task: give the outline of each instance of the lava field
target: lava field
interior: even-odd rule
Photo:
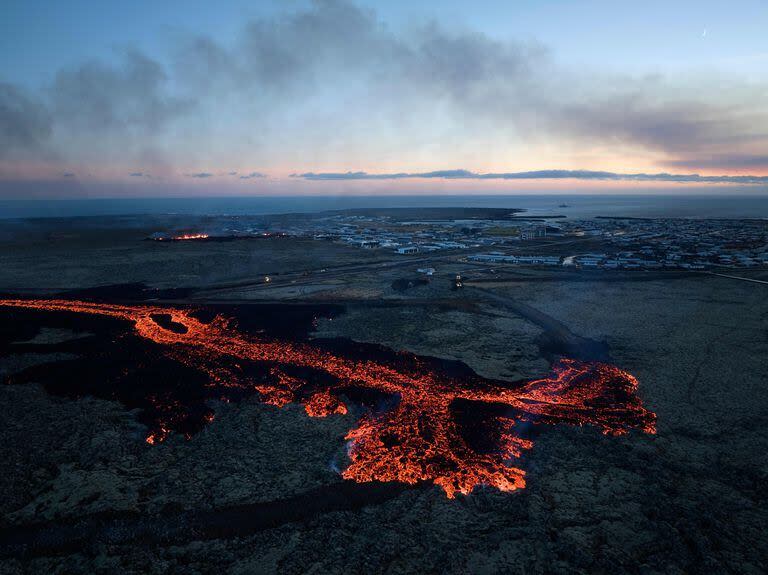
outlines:
[[[15,331],[0,338],[0,352],[8,353],[9,342],[31,337],[39,325],[65,326],[88,335],[71,341],[47,346],[53,351],[74,353],[77,357],[34,366],[8,378],[8,383],[41,382],[50,393],[72,397],[88,395],[121,401],[127,408],[140,408],[139,418],[149,429],[145,442],[157,445],[174,432],[190,437],[215,419],[213,401],[234,402],[257,394],[264,403],[280,407],[293,402],[301,403],[310,417],[362,414],[346,435],[349,463],[341,472],[344,479],[361,482],[435,483],[451,498],[485,484],[506,492],[525,487],[525,473],[520,462],[524,452],[532,448],[537,434],[551,424],[592,425],[607,435],[623,435],[634,429],[655,434],[655,414],[645,409],[637,393],[638,382],[632,375],[610,364],[563,359],[553,364],[552,373],[539,379],[513,382],[481,378],[465,365],[344,340],[315,340],[287,335],[284,319],[272,309],[270,322],[252,325],[236,310],[198,309],[142,304],[129,305],[61,299],[0,299],[0,307]],[[13,343],[14,351],[41,351],[42,346],[21,343]]]

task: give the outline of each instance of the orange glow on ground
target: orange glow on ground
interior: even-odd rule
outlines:
[[[208,239],[210,235],[206,234],[183,234],[178,236],[166,237],[159,237],[153,239],[156,241],[178,241],[201,240]]]
[[[132,322],[137,335],[161,345],[164,353],[177,361],[206,373],[213,388],[257,391],[264,402],[279,407],[292,402],[302,402],[309,416],[322,417],[349,412],[341,397],[344,389],[361,388],[397,398],[395,405],[382,413],[366,413],[346,435],[350,465],[342,472],[343,478],[356,481],[434,482],[452,499],[457,493],[468,494],[478,485],[489,485],[506,492],[525,487],[525,472],[514,464],[534,443],[521,436],[521,428],[529,424],[593,425],[608,435],[623,435],[634,429],[655,434],[655,414],[645,409],[636,394],[638,383],[633,376],[610,364],[560,360],[550,377],[519,383],[488,380],[475,375],[456,378],[436,372],[417,359],[410,368],[396,368],[377,361],[349,359],[309,344],[273,340],[240,333],[229,320],[219,315],[207,324],[195,318],[190,310],[146,305],[118,305],[80,301],[0,299],[0,305],[46,311],[94,314]],[[471,447],[454,415],[457,402],[501,408],[501,414],[481,422],[494,448],[481,450]],[[289,367],[315,370],[331,377],[318,389],[306,394],[307,382],[282,371]],[[278,366],[271,369],[268,381],[253,382],[242,372],[239,362],[261,362]],[[162,442],[174,429],[174,417],[169,415],[145,439],[150,445]],[[154,318],[168,315],[177,329],[162,327]],[[161,406],[171,413],[178,406]]]

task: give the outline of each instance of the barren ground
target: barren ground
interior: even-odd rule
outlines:
[[[322,513],[242,537],[154,545],[100,544],[54,556],[0,558],[0,572],[273,573],[618,573],[762,573],[768,570],[768,394],[768,295],[766,286],[713,277],[605,281],[593,274],[588,281],[519,281],[492,288],[564,323],[575,334],[608,342],[612,362],[639,378],[642,401],[658,415],[658,434],[606,438],[593,429],[561,426],[545,430],[524,460],[529,486],[512,494],[483,489],[451,501],[437,488],[407,489],[394,498],[356,510]],[[36,384],[0,386],[0,509],[5,527],[135,511],[151,517],[174,510],[225,508],[236,504],[277,501],[342,481],[331,463],[344,455],[344,434],[356,414],[310,419],[299,406],[270,407],[253,400],[216,406],[216,421],[189,441],[177,436],[158,446],[147,446],[133,414],[114,401],[52,397]],[[318,324],[314,337],[345,337],[418,353],[461,360],[482,375],[510,380],[546,374],[549,364],[538,348],[541,328],[479,294],[474,287],[451,291],[451,279],[468,266],[455,262],[440,264],[430,284],[398,292],[390,287],[394,279],[418,277],[408,266],[304,280],[274,287],[251,286],[216,294],[216,298],[302,299],[346,302],[347,312]],[[261,278],[268,273],[296,271],[369,260],[376,254],[323,242],[289,240],[161,245],[141,241],[148,228],[115,228],[108,232],[74,227],[66,232],[35,232],[29,242],[6,236],[0,249],[0,291],[69,289],[139,281],[155,287],[202,286]],[[0,358],[0,372],[10,374],[34,363],[55,359],[43,354],[13,354]],[[60,341],[77,335],[63,330],[41,332],[36,342]]]

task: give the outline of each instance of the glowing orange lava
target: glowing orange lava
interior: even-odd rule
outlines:
[[[396,398],[393,407],[381,413],[367,413],[347,435],[350,464],[342,473],[344,478],[360,482],[375,481],[397,481],[411,484],[428,481],[440,486],[451,499],[458,493],[469,494],[477,485],[489,485],[506,492],[525,487],[525,471],[511,464],[534,444],[521,431],[529,424],[552,424],[593,425],[606,434],[623,435],[633,428],[654,434],[656,415],[645,409],[636,394],[638,383],[634,377],[610,364],[560,360],[550,377],[519,383],[489,380],[475,375],[458,378],[441,373],[415,358],[407,367],[393,367],[382,362],[346,358],[308,343],[278,341],[240,333],[229,319],[218,316],[207,324],[193,316],[190,310],[144,305],[118,305],[80,301],[0,299],[0,306],[101,315],[133,322],[137,334],[160,345],[167,356],[207,374],[213,388],[257,391],[265,403],[278,406],[297,401],[303,403],[309,416],[318,417],[347,413],[348,407],[340,397],[351,388],[370,390]],[[474,447],[456,416],[459,403],[493,408],[494,415],[480,422],[491,448]],[[240,369],[242,361],[273,365],[268,379],[255,382]],[[174,430],[174,418],[170,416],[153,430],[145,440],[152,445],[162,441]],[[295,368],[312,370],[327,376],[312,388],[305,379],[286,373]],[[163,328],[156,319],[160,317],[170,318]]]
[[[201,240],[209,238],[209,234],[182,234],[182,235],[167,237],[160,237],[152,238],[156,241],[180,241],[197,240]]]

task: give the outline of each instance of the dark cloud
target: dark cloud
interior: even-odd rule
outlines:
[[[407,102],[415,97],[422,103],[435,97],[475,105],[504,87],[514,86],[504,94],[527,90],[526,79],[546,62],[546,51],[541,46],[512,42],[500,42],[476,32],[449,32],[433,22],[409,33],[398,33],[383,25],[373,12],[346,0],[315,0],[306,10],[285,13],[274,18],[254,20],[247,24],[239,41],[229,48],[205,36],[188,38],[176,52],[175,68],[178,78],[196,89],[209,90],[218,85],[228,94],[239,93],[265,101],[274,107],[293,106],[309,94],[315,97],[328,91],[340,98],[356,96],[360,90],[374,98],[395,98],[396,107],[408,107]]]
[[[229,94],[241,93],[259,104],[259,109],[290,109],[328,94],[350,105],[330,120],[342,139],[345,129],[356,135],[356,127],[388,114],[400,126],[395,145],[404,154],[402,141],[419,140],[419,131],[430,130],[428,115],[437,109],[455,138],[476,137],[480,141],[510,133],[531,141],[569,140],[597,145],[642,148],[674,157],[704,157],[713,147],[751,142],[755,126],[768,126],[767,112],[749,102],[717,103],[712,95],[657,78],[608,77],[573,69],[559,69],[545,48],[536,44],[496,40],[479,32],[450,30],[435,23],[406,32],[393,30],[383,26],[374,13],[344,0],[317,0],[308,9],[248,23],[239,43],[227,48],[206,37],[192,38],[178,55],[177,68],[195,86],[226,85]],[[318,130],[324,125],[326,113],[311,117]],[[309,138],[313,125],[307,125],[307,132],[298,137]]]
[[[67,172],[62,174],[62,177],[67,178],[75,178],[76,176],[76,174],[71,172]]]
[[[240,176],[240,179],[248,179],[261,178],[265,178],[266,174],[259,172],[251,172],[251,173],[243,175]]]
[[[729,170],[738,169],[751,169],[768,171],[768,155],[736,154],[716,154],[709,156],[662,161],[662,165],[673,168],[699,168]]]
[[[214,174],[206,172],[199,172],[201,173],[197,173],[185,174],[185,176],[192,178],[204,179],[214,177]]]
[[[236,69],[243,84],[269,90],[279,89],[280,94],[296,89],[302,92],[315,85],[324,84],[336,78],[350,75],[359,76],[361,71],[368,74],[372,65],[385,63],[399,48],[396,39],[381,26],[373,13],[344,0],[317,0],[307,9],[272,19],[254,20],[246,26],[241,42],[234,50],[235,65],[228,67]]]
[[[621,93],[610,98],[598,98],[584,102],[572,102],[564,101],[549,110],[549,121],[554,122],[547,130],[559,131],[578,139],[589,140],[606,145],[619,145],[626,144],[664,152],[671,156],[690,155],[692,162],[685,164],[668,164],[698,169],[708,167],[706,159],[713,148],[754,143],[763,137],[768,144],[768,134],[756,134],[753,127],[762,125],[768,133],[768,115],[761,109],[750,109],[746,103],[744,108],[707,103],[693,98],[686,99],[676,96],[670,101],[658,102],[658,95],[648,88]]]
[[[657,173],[653,174],[637,173],[618,173],[602,171],[576,170],[546,170],[522,172],[492,173],[477,173],[460,169],[427,172],[372,174],[366,172],[320,173],[308,172],[291,176],[309,180],[383,180],[437,178],[446,179],[487,180],[495,179],[512,180],[568,179],[628,181],[649,182],[654,181],[676,183],[717,183],[768,184],[768,176],[755,176],[751,175],[739,176],[704,176],[697,174],[679,174]]]
[[[173,96],[168,93],[166,72],[159,63],[135,51],[127,51],[117,65],[110,65],[97,61],[88,62],[77,67],[61,70],[57,75],[51,89],[51,105],[57,121],[66,126],[102,133],[116,129],[125,130],[138,130],[151,133],[163,128],[167,122],[186,111],[190,102]]]
[[[96,60],[59,70],[49,87],[33,97],[13,85],[0,83],[0,157],[8,156],[12,152],[37,160],[59,157],[79,162],[97,162],[102,158],[113,158],[151,147],[154,137],[159,135],[171,121],[183,115],[192,105],[191,98],[172,95],[165,70],[158,62],[130,49],[119,56],[116,62],[110,64]]]
[[[51,117],[43,103],[27,94],[20,89],[10,84],[0,82],[0,158],[6,157],[19,152],[41,152],[51,134]]]

